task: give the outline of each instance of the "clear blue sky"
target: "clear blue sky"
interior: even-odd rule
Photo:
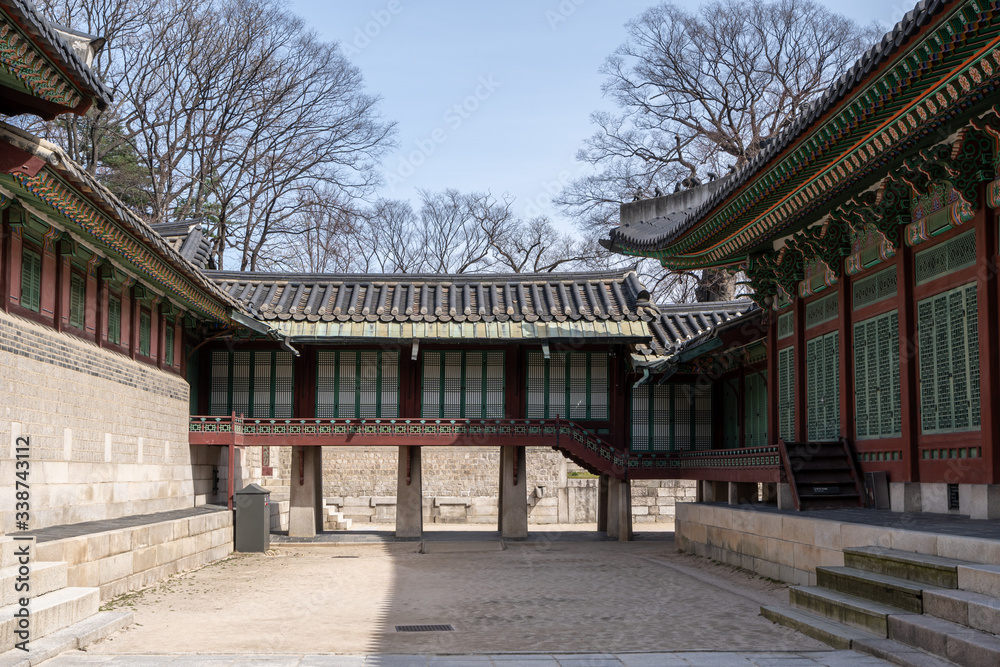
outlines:
[[[416,189],[490,190],[497,196],[508,193],[516,198],[516,211],[523,215],[548,214],[559,224],[559,213],[550,205],[548,191],[583,171],[574,155],[593,130],[588,117],[593,110],[612,108],[601,94],[600,64],[625,38],[624,24],[654,3],[649,0],[292,0],[290,6],[326,39],[339,41],[364,75],[368,90],[382,96],[384,116],[398,121],[400,150],[385,160],[383,196],[416,201]],[[864,23],[878,21],[888,28],[914,5],[883,0],[822,0],[825,4]],[[698,1],[682,0],[682,4],[697,7]]]

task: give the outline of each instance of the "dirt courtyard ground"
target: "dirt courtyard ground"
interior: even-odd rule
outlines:
[[[828,648],[809,638],[773,624],[759,616],[759,605],[788,601],[784,586],[691,556],[676,553],[672,540],[621,543],[609,541],[574,541],[556,535],[536,542],[509,543],[504,551],[497,540],[430,542],[422,554],[419,543],[283,546],[265,554],[236,555],[193,572],[179,575],[156,587],[111,602],[112,607],[134,609],[136,622],[129,630],[89,648],[89,654],[279,653],[298,652],[357,654],[673,651],[814,651]],[[452,624],[454,632],[395,632],[395,625]]]

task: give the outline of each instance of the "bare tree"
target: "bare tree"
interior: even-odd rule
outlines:
[[[392,143],[394,124],[385,122],[378,113],[378,98],[365,92],[359,70],[348,62],[337,45],[323,42],[276,0],[43,0],[43,10],[71,27],[106,36],[109,44],[96,69],[115,90],[116,104],[102,114],[49,126],[48,134],[58,134],[79,162],[110,181],[121,173],[120,164],[108,164],[108,156],[125,156],[135,163],[135,173],[123,186],[144,191],[124,198],[152,223],[198,215],[212,221],[217,265],[224,266],[226,248],[235,249],[239,268],[255,270],[292,235],[300,233],[298,208],[302,201],[317,201],[335,189],[337,202],[368,195],[377,181],[376,163]]]
[[[617,224],[617,207],[623,202],[701,185],[745,164],[841,75],[878,36],[877,27],[865,28],[811,0],[717,0],[692,13],[668,2],[653,7],[627,24],[628,41],[607,59],[601,71],[607,76],[603,91],[621,109],[619,113],[594,113],[591,118],[598,129],[578,155],[578,159],[594,166],[596,172],[573,183],[562,194],[558,202],[583,225],[602,230]],[[733,297],[733,280],[725,274],[710,270],[700,274],[694,296],[708,300]]]

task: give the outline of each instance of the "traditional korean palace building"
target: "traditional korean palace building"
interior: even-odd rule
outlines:
[[[672,269],[726,268],[743,274],[766,315],[767,445],[780,444],[795,505],[809,504],[838,489],[828,480],[809,486],[828,451],[816,443],[810,456],[802,444],[842,441],[865,473],[885,473],[894,511],[960,512],[978,518],[1000,518],[1000,327],[997,276],[1000,157],[1000,23],[998,2],[922,2],[766,148],[733,173],[693,190],[622,206],[620,225],[605,243],[618,253],[656,258]]]

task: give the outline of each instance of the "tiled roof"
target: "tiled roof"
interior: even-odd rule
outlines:
[[[201,219],[193,219],[181,221],[151,225],[151,228],[155,231],[184,258],[200,269],[205,269],[212,266],[212,240],[204,234]]]
[[[210,271],[205,274],[264,321],[295,338],[359,337],[394,338],[616,338],[649,339],[646,323],[657,321],[659,312],[634,273],[564,273],[471,275],[415,275],[269,274]]]
[[[84,94],[95,101],[99,109],[105,109],[112,100],[112,93],[67,42],[59,32],[37,9],[34,4],[26,0],[0,0],[0,10],[12,17],[36,44],[73,82]]]
[[[692,189],[703,191],[699,204],[693,207],[686,205],[688,200],[674,195],[623,205],[622,220],[629,219],[629,224],[624,224],[610,232],[610,238],[602,241],[603,246],[613,249],[623,246],[639,250],[656,250],[670,243],[691,228],[707,214],[744,186],[769,163],[802,136],[812,125],[853,93],[855,88],[884,63],[889,60],[912,35],[935,18],[949,3],[945,0],[922,0],[896,24],[894,28],[872,47],[819,98],[814,101],[787,127],[750,160],[729,177]]]
[[[719,328],[753,316],[760,312],[760,308],[750,300],[739,300],[735,301],[697,303],[689,304],[659,304],[660,317],[649,325],[652,335],[650,345],[641,343],[633,345],[633,364],[638,367],[661,365],[669,356],[677,354],[702,342],[710,336]]]

